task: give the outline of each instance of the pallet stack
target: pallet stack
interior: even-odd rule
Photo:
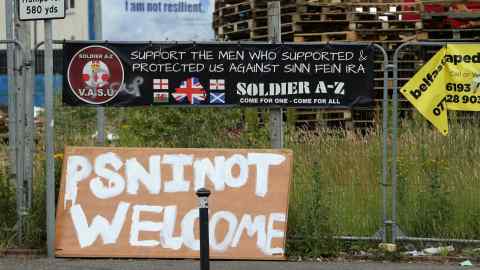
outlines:
[[[225,41],[246,41],[250,40],[261,41],[266,41],[268,38],[268,24],[267,1],[261,0],[217,0],[215,4],[214,19],[213,25],[217,39]],[[295,0],[283,0],[281,3],[282,37],[285,40],[291,40],[293,29],[292,19],[296,12],[296,7]]]
[[[430,40],[457,40],[480,39],[480,2],[476,1],[424,1],[427,2],[423,5],[422,20],[425,25],[423,30],[426,36]]]
[[[309,42],[346,41],[378,43],[383,46],[391,61],[395,49],[404,42],[421,40],[438,41],[480,39],[480,1],[406,0],[283,0],[281,4],[282,8],[282,41]],[[265,0],[217,0],[214,26],[219,40],[248,40],[263,41],[267,40],[267,16]],[[365,128],[371,127],[380,122],[381,101],[383,97],[383,56],[378,52],[375,64],[375,75],[376,106],[345,111],[305,110],[296,110],[296,121],[298,125],[310,127],[316,125]],[[399,87],[407,82],[431,54],[425,49],[411,47],[404,49],[400,55],[399,70]],[[401,100],[400,108],[403,114],[409,113],[410,105],[406,100]],[[388,82],[391,91],[392,81]]]
[[[294,18],[295,31],[294,36],[294,42],[300,42],[323,41],[343,40],[356,41],[356,37],[355,32],[349,30],[350,15],[348,12],[348,6],[343,4],[333,4],[322,2],[314,2],[306,0],[300,0],[297,2],[298,8],[298,13]]]

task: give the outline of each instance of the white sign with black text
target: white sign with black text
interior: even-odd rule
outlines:
[[[33,20],[56,19],[60,19],[65,18],[65,0],[18,0],[19,16],[19,20]]]

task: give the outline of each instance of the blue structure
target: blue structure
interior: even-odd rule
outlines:
[[[34,88],[35,86],[34,97],[34,106],[44,106],[44,93],[45,93],[44,89],[45,84],[44,83],[44,78],[43,74],[39,74],[35,76],[35,81]],[[8,80],[7,75],[0,74],[0,105],[8,105]],[[55,94],[61,93],[62,87],[62,82],[63,76],[59,74],[54,74],[54,88]]]

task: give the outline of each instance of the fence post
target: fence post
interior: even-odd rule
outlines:
[[[26,82],[23,78],[26,74],[24,67],[24,60],[23,49],[19,48],[15,51],[15,65],[16,69],[15,73],[16,89],[16,135],[18,139],[16,141],[16,175],[17,179],[16,188],[17,212],[17,239],[19,246],[23,245],[23,240],[25,227],[24,221],[26,201],[25,169],[25,152],[26,148],[25,135],[26,118],[25,109],[25,94]],[[14,11],[14,39],[20,42],[23,47],[26,41],[25,33],[26,23],[19,21],[19,11],[18,6],[15,6]],[[18,1],[14,3],[18,5]]]
[[[272,2],[267,2],[268,18],[268,32],[269,42],[273,44],[281,43],[281,19],[280,12],[281,14],[280,4],[279,0]],[[272,148],[283,148],[283,115],[282,108],[271,108],[270,111],[270,130],[271,142]]]
[[[15,45],[11,43],[7,43],[7,63],[8,85],[8,121],[9,143],[9,166],[10,182],[11,186],[16,185],[16,96],[15,65],[15,60],[14,56],[15,50]],[[5,4],[6,36],[6,40],[13,40],[13,1],[6,1]]]
[[[90,19],[89,20],[90,25],[89,28],[89,36],[91,40],[102,40],[102,1],[96,0],[88,0],[89,15]],[[97,136],[96,140],[98,145],[105,145],[105,108],[100,106],[96,108],[96,122]]]
[[[24,54],[25,58],[23,62],[24,64],[23,70],[25,115],[25,129],[24,170],[25,193],[24,195],[25,199],[24,206],[25,210],[29,212],[31,207],[31,203],[33,183],[33,172],[34,148],[35,129],[34,122],[34,103],[33,98],[34,94],[33,90],[34,84],[34,69],[32,69],[31,30],[30,31],[31,22],[26,22],[25,27],[24,39],[22,42],[24,45]]]
[[[54,151],[54,117],[53,94],[53,44],[52,37],[53,33],[51,20],[44,20],[45,30],[45,38],[44,61],[45,69],[44,67],[45,81],[45,104],[46,114],[45,133],[46,155],[46,209],[47,215],[46,219],[47,227],[47,253],[50,258],[54,257],[55,227],[55,174]]]
[[[198,197],[199,207],[200,238],[200,262],[201,270],[209,270],[210,266],[209,257],[209,231],[208,208],[208,198],[210,194],[210,191],[204,188],[201,188],[195,192]]]

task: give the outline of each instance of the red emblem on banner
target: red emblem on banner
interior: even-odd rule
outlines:
[[[68,80],[70,88],[75,95],[81,100],[90,104],[103,104],[111,100],[116,97],[124,80],[124,71],[123,66],[118,56],[111,50],[105,47],[95,45],[84,48],[75,54],[70,63],[68,69]]]

